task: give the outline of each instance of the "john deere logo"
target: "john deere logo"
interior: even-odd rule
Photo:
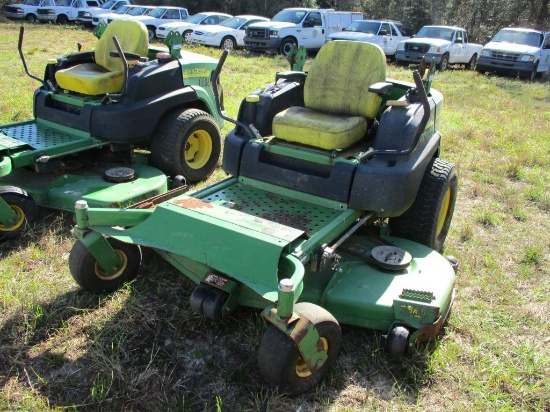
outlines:
[[[195,69],[186,70],[184,73],[184,77],[187,78],[206,77],[208,77],[210,73],[210,70],[206,69],[195,68]]]

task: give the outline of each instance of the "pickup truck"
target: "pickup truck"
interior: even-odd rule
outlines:
[[[100,16],[117,10],[121,7],[130,5],[130,0],[108,0],[103,4],[99,7],[91,7],[86,10],[79,11],[77,17],[77,23],[83,26],[91,27],[94,26],[94,18],[97,22]]]
[[[28,22],[33,23],[37,20],[37,8],[42,7],[55,6],[55,0],[26,0],[22,3],[17,3],[5,5],[3,7],[3,14],[9,19],[14,19],[16,20],[23,19]]]
[[[97,8],[104,2],[99,0],[58,0],[55,6],[44,8],[37,8],[37,19],[41,22],[54,22],[60,24],[65,24],[76,21],[80,11],[86,11],[91,8]]]
[[[333,9],[287,8],[278,13],[268,22],[251,24],[246,30],[244,41],[246,49],[252,51],[264,51],[279,52],[286,56],[294,46],[299,47],[303,45],[307,50],[315,50],[320,49],[326,41],[328,35],[341,30],[350,25],[353,21],[362,19],[363,15],[359,12],[338,12]]]
[[[400,42],[409,38],[405,33],[402,24],[398,22],[383,20],[356,20],[341,32],[333,33],[327,37],[327,42],[333,40],[351,40],[377,44],[382,48],[386,56],[391,59],[394,58],[397,46]]]
[[[479,73],[492,72],[497,72],[518,75],[526,77],[530,80],[534,80],[537,77],[550,70],[550,32],[523,28],[504,28],[499,31],[490,42],[485,45],[481,51],[476,68]]]
[[[396,64],[400,65],[410,63],[420,63],[424,56],[428,62],[434,61],[440,71],[445,71],[449,65],[458,64],[464,65],[469,70],[474,70],[483,45],[468,42],[467,33],[465,29],[453,26],[424,26],[413,38],[399,42],[395,55]]]

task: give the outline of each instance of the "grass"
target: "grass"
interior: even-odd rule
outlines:
[[[459,197],[445,252],[457,256],[460,264],[455,305],[444,334],[428,345],[420,346],[403,363],[390,363],[383,353],[383,338],[378,332],[343,326],[343,347],[336,366],[314,392],[293,399],[263,384],[255,365],[255,352],[265,327],[257,311],[243,308],[219,324],[206,320],[189,309],[188,298],[193,285],[153,253],[146,251],[140,278],[109,296],[93,296],[78,290],[68,270],[67,257],[74,241],[69,232],[71,217],[43,209],[43,218],[19,241],[0,245],[0,410],[148,410],[203,411],[410,411],[417,410],[440,411],[541,411],[550,410],[550,244],[547,237],[550,230],[550,77],[531,83],[508,77],[484,76],[456,69],[436,74],[434,86],[445,95],[445,110],[442,122],[443,157],[457,164],[460,174]],[[39,85],[24,74],[16,52],[18,25],[0,22],[0,83],[3,94],[0,104],[0,124],[32,118],[32,91]],[[222,76],[228,113],[235,117],[241,100],[247,93],[273,80],[276,71],[288,69],[286,61],[280,56],[258,56],[239,51],[228,57]],[[30,72],[41,77],[46,59],[75,51],[77,41],[90,50],[95,40],[90,32],[72,28],[35,25],[26,27],[25,50]],[[389,77],[411,80],[411,71],[389,65]],[[195,48],[202,53],[219,57],[219,49]],[[225,177],[223,171],[217,171],[206,184]]]

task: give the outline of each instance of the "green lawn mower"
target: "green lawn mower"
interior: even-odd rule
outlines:
[[[191,308],[214,320],[222,319],[240,305],[261,309],[268,328],[260,342],[257,358],[258,368],[267,381],[293,394],[310,390],[336,362],[341,342],[340,323],[379,330],[386,334],[389,357],[402,358],[413,344],[432,339],[439,333],[452,308],[457,260],[440,254],[450,226],[456,198],[458,179],[455,166],[439,158],[442,138],[438,130],[444,97],[430,86],[435,68],[423,66],[413,74],[414,84],[386,79],[386,56],[378,46],[362,42],[334,41],[323,45],[307,73],[295,70],[276,74],[275,82],[248,95],[241,104],[235,128],[226,136],[222,167],[232,177],[196,192],[176,195],[149,208],[97,209],[80,200],[76,205],[75,243],[69,258],[70,271],[81,288],[96,293],[114,290],[138,274],[142,247],[151,248],[197,285],[190,297]]]
[[[37,206],[73,211],[75,200],[84,199],[93,207],[121,207],[166,193],[171,187],[202,180],[215,169],[221,152],[220,127],[225,123],[218,113],[214,92],[212,75],[218,63],[216,59],[194,53],[181,51],[182,37],[173,32],[166,40],[167,47],[150,47],[145,26],[139,22],[123,20],[100,26],[94,32],[99,39],[94,51],[80,52],[52,60],[47,64],[43,80],[29,73],[22,50],[24,28],[20,30],[19,51],[26,73],[42,84],[34,93],[34,120],[0,126],[0,240],[18,237],[24,229],[25,222],[31,222],[37,216]],[[222,93],[219,83],[215,89]]]

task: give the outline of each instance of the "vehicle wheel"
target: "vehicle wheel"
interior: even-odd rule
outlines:
[[[68,18],[67,16],[62,14],[58,16],[56,22],[60,25],[66,25],[68,22]]]
[[[228,293],[216,288],[212,287],[208,293],[205,297],[202,304],[202,312],[204,316],[212,320],[221,320],[224,314],[222,310],[229,297]]]
[[[190,44],[192,43],[191,34],[192,34],[192,30],[187,30],[183,32],[183,36],[185,41],[185,43]]]
[[[472,70],[472,71],[476,69],[477,59],[477,54],[474,54],[471,58],[466,67],[467,70]]]
[[[438,66],[439,71],[443,72],[443,71],[447,70],[449,63],[449,58],[448,54],[444,54],[442,57]]]
[[[36,16],[33,14],[27,14],[25,17],[25,21],[29,23],[35,23],[36,21]]]
[[[392,359],[396,359],[395,360],[403,358],[406,354],[408,350],[409,344],[409,337],[410,333],[408,329],[402,326],[395,326],[390,332],[387,337],[386,349]]]
[[[152,163],[157,167],[170,176],[183,175],[189,183],[200,181],[207,177],[216,167],[221,150],[221,140],[220,131],[213,117],[203,111],[196,109],[187,109],[182,112],[174,111],[168,114],[157,129],[151,141],[151,151]]]
[[[234,38],[230,36],[227,36],[223,38],[221,44],[220,43],[220,48],[226,50],[232,50],[236,48],[237,47],[236,42]]]
[[[538,67],[538,62],[533,68],[533,70],[529,73],[528,78],[529,81],[535,81],[538,75],[537,71]]]
[[[292,38],[285,38],[282,42],[280,46],[280,53],[285,56],[287,56],[290,52],[292,48],[293,47],[297,47],[297,41]]]
[[[395,63],[397,67],[403,67],[407,66],[407,63],[405,61],[401,60],[399,60],[395,59]]]
[[[418,242],[435,250],[441,252],[450,226],[455,205],[458,186],[458,175],[454,165],[439,158],[434,158],[426,169],[415,200],[412,206],[402,215],[389,220],[392,235],[409,239]]]
[[[125,243],[109,237],[108,241],[123,262],[123,266],[114,274],[110,275],[106,273],[86,247],[81,241],[77,241],[71,250],[69,257],[69,269],[74,279],[81,288],[92,293],[112,292],[119,288],[123,283],[133,280],[137,275],[141,262],[142,255],[139,246]]]
[[[148,26],[147,28],[148,34],[148,38],[149,40],[153,40],[156,36],[156,28],[151,26]]]
[[[334,364],[340,350],[341,338],[341,331],[337,320],[326,310],[316,305],[309,303],[299,303],[294,306],[296,311],[311,321],[315,326],[320,337],[318,347],[327,352],[328,357],[324,364],[315,372],[311,372],[304,361],[294,341],[274,325],[270,325],[263,336],[259,347],[257,360],[260,373],[271,384],[277,386],[292,394],[299,394],[307,391],[316,385]]]
[[[37,212],[37,208],[35,202],[29,197],[25,191],[17,187],[11,186],[2,186],[0,189],[0,195],[17,215],[17,220],[10,227],[0,223],[0,241],[17,238],[17,237],[21,236],[25,226],[25,221],[29,224],[33,222]]]

